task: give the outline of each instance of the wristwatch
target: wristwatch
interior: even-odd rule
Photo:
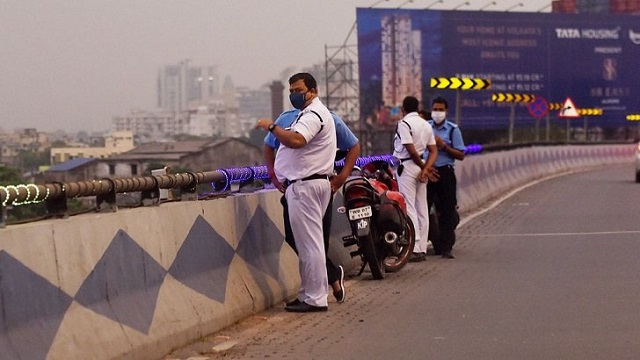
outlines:
[[[277,125],[275,123],[271,123],[268,127],[268,131],[270,132],[274,132],[273,131]]]

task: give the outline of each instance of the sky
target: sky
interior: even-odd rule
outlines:
[[[291,72],[325,61],[325,47],[357,43],[355,36],[348,37],[355,22],[356,7],[421,9],[428,7],[443,10],[478,10],[485,6],[484,11],[550,11],[550,0],[473,0],[445,0],[441,2],[430,0],[5,0],[0,0],[0,130],[9,131],[19,128],[36,128],[42,131],[107,131],[112,128],[112,116],[128,114],[131,109],[154,109],[156,105],[157,71],[162,67],[188,59],[195,65],[216,65],[222,78],[230,76],[236,86],[255,88],[275,80],[286,81]]]

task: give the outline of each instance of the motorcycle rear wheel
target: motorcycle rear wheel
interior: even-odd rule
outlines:
[[[384,279],[385,275],[384,257],[379,256],[383,254],[379,251],[379,249],[376,245],[376,236],[373,227],[367,236],[362,236],[358,238],[359,247],[364,259],[367,263],[374,279],[379,280]]]
[[[411,219],[407,216],[407,223],[405,227],[406,238],[409,240],[409,244],[402,247],[397,255],[389,256],[385,258],[384,265],[386,271],[391,273],[396,272],[400,270],[407,264],[410,257],[413,251],[415,244],[415,229]]]

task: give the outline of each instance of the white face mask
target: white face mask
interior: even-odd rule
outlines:
[[[444,121],[446,116],[446,112],[444,111],[432,111],[431,114],[432,119],[433,119],[436,124],[442,124]]]

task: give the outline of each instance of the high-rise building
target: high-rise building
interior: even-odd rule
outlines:
[[[420,97],[422,92],[421,53],[421,33],[412,29],[411,17],[407,15],[391,15],[382,18],[382,30],[381,34],[382,40],[382,98],[386,106],[399,106],[405,96],[412,95]]]
[[[131,131],[141,143],[153,141],[161,141],[171,138],[174,134],[187,133],[183,127],[184,122],[181,116],[177,116],[177,114],[170,111],[152,111],[133,109],[130,113],[122,116],[114,116],[112,119],[115,131]]]
[[[238,110],[239,116],[249,118],[255,122],[258,118],[271,116],[271,94],[268,88],[266,86],[259,89],[251,89],[244,87],[240,87],[236,89],[236,96],[239,109]],[[280,98],[282,104],[282,96]]]
[[[167,65],[158,71],[157,92],[157,104],[160,109],[177,113],[198,107],[206,104],[210,100],[220,94],[220,80],[215,66],[196,66],[192,65],[190,60],[185,60],[177,64]]]

